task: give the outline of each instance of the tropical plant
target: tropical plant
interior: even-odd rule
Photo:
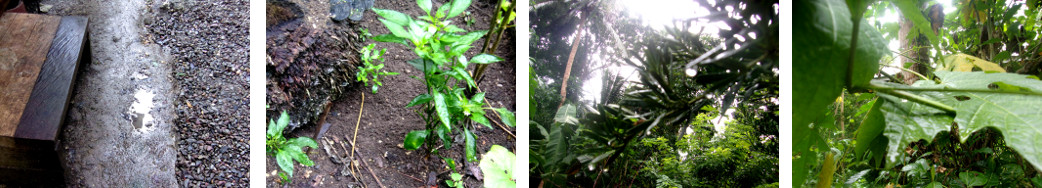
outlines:
[[[613,10],[602,1],[579,2],[547,1],[534,4],[533,23],[537,34],[533,40],[533,73],[530,83],[533,92],[529,107],[540,109],[531,113],[530,173],[544,187],[594,187],[606,185],[622,185],[678,187],[752,187],[777,182],[777,104],[778,88],[776,36],[777,24],[771,24],[778,14],[770,8],[778,3],[770,1],[721,2],[703,5],[714,12],[709,15],[743,14],[758,17],[758,22],[746,19],[718,18],[732,24],[732,32],[722,32],[717,36],[688,31],[691,22],[679,21],[678,26],[655,29],[642,24],[639,19],[614,15]],[[594,71],[603,72],[601,79],[602,90],[600,94],[575,92],[570,88],[582,88],[583,79],[589,79]],[[717,123],[726,124],[726,129],[717,131],[709,120],[728,116],[736,119]],[[589,55],[597,53],[608,61],[602,65],[592,64]],[[629,67],[634,73],[627,75],[600,67]],[[558,88],[562,91],[560,95],[549,90]],[[733,40],[740,34],[746,41]],[[570,58],[577,64],[568,65]]]
[[[317,148],[317,144],[313,139],[306,137],[300,137],[288,139],[284,137],[282,132],[289,123],[290,120],[287,112],[282,112],[280,116],[277,120],[270,120],[266,132],[266,150],[269,156],[275,156],[276,162],[280,168],[279,176],[286,182],[293,176],[295,162],[305,166],[310,166],[315,165],[303,151],[303,148],[308,147]]]
[[[513,172],[515,165],[515,155],[507,148],[497,145],[492,145],[486,154],[483,154],[479,166],[485,178],[484,183],[484,187],[489,188],[511,188],[516,187],[516,180]]]
[[[390,72],[381,70],[385,65],[381,63],[377,65],[372,64],[378,61],[383,62],[384,60],[382,56],[386,53],[386,49],[382,49],[378,51],[374,51],[375,45],[377,44],[370,44],[362,49],[360,52],[363,65],[358,67],[359,71],[357,73],[357,80],[363,82],[366,86],[370,86],[370,80],[372,83],[372,92],[377,93],[378,88],[383,85],[380,77],[387,76],[397,75],[400,73],[394,72]]]
[[[812,50],[794,50],[793,83],[793,155],[794,187],[817,184],[818,188],[841,184],[855,186],[938,186],[959,187],[982,186],[1017,187],[1041,185],[1042,152],[1036,149],[1042,140],[1038,139],[1042,132],[1034,123],[1042,119],[1037,113],[1042,107],[1037,102],[1042,100],[1042,82],[1034,75],[1005,73],[1014,70],[1021,73],[1037,74],[1037,70],[1022,71],[1026,65],[1033,64],[1034,50],[1014,51],[1025,64],[1010,63],[1007,56],[995,52],[992,43],[1012,44],[1020,47],[1006,50],[1024,50],[1023,46],[1036,47],[1038,42],[1028,42],[1018,38],[1028,36],[1036,38],[1041,29],[1033,22],[1023,30],[1014,25],[1038,16],[1037,1],[1024,8],[1019,3],[997,3],[993,1],[959,1],[959,14],[936,16],[939,5],[930,6],[932,1],[867,1],[814,0],[794,2],[794,20],[809,20],[794,23],[794,46],[813,46]],[[898,37],[918,38],[914,35],[923,35],[922,42],[907,41],[915,52],[897,51],[910,62],[893,66],[885,43]],[[894,35],[897,25],[867,22],[866,18],[879,17],[881,13],[895,8],[910,21],[902,21],[902,32],[912,30],[913,36]],[[916,79],[898,78],[881,68],[881,64],[898,68]],[[1005,37],[996,37],[995,25],[1014,24]],[[1012,19],[1017,11],[1023,11],[1031,17]],[[982,28],[973,27],[974,20],[987,20]],[[1008,14],[988,15],[988,12]]]
[[[408,132],[404,141],[404,148],[414,150],[425,144],[435,151],[434,143],[440,139],[446,148],[450,148],[453,131],[462,129],[462,136],[465,140],[466,161],[477,162],[475,137],[471,130],[470,121],[492,128],[490,122],[485,116],[485,110],[495,111],[500,117],[501,122],[509,126],[514,126],[514,114],[507,109],[486,107],[483,91],[469,96],[464,92],[467,87],[474,88],[478,85],[466,71],[470,64],[487,64],[502,61],[501,58],[488,54],[479,54],[469,59],[463,54],[470,49],[473,42],[485,35],[486,31],[476,31],[468,32],[452,24],[450,19],[460,15],[470,6],[470,0],[455,0],[441,6],[432,12],[433,5],[430,0],[418,0],[417,5],[426,13],[414,19],[408,15],[392,10],[374,8],[373,10],[382,18],[380,20],[392,33],[375,36],[374,40],[384,42],[393,42],[412,46],[418,58],[408,62],[423,73],[422,80],[426,86],[426,92],[414,98],[406,107],[422,106],[422,117],[426,123],[426,129]],[[460,81],[464,87],[457,86]]]

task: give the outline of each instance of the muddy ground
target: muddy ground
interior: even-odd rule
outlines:
[[[89,18],[88,34],[91,52],[91,62],[81,66],[81,70],[67,115],[59,152],[66,166],[66,183],[71,187],[90,187],[116,185],[147,187],[167,187],[176,185],[174,161],[176,156],[174,128],[172,121],[175,117],[170,72],[172,59],[168,51],[157,45],[148,42],[142,22],[148,3],[140,1],[103,0],[97,1],[55,1],[42,1],[46,5],[53,5],[49,14],[58,15],[83,15]],[[131,112],[131,105],[136,104],[153,103],[142,111]],[[134,126],[135,120],[141,122],[141,128]],[[151,116],[151,122],[145,119],[145,115]]]
[[[378,177],[381,184],[388,187],[420,187],[433,183],[445,188],[444,180],[448,177],[447,168],[443,161],[433,155],[427,159],[426,148],[414,151],[408,151],[402,148],[402,142],[407,132],[424,128],[424,123],[416,112],[417,108],[403,107],[414,97],[424,91],[424,83],[410,77],[423,74],[404,62],[417,57],[407,46],[399,44],[378,43],[377,48],[388,48],[384,70],[403,73],[396,76],[387,77],[378,94],[371,94],[368,87],[353,87],[347,90],[345,95],[333,101],[326,120],[331,126],[320,141],[320,148],[313,148],[308,154],[316,166],[304,167],[297,165],[294,176],[286,185],[301,187],[350,187],[364,184],[370,187],[377,187],[378,183],[372,176]],[[492,64],[486,72],[486,76],[479,86],[487,93],[486,98],[492,107],[505,107],[515,112],[515,85],[514,28],[507,29],[496,56],[503,57],[506,61]],[[316,16],[324,21],[326,30],[348,30],[352,27],[366,28],[374,35],[390,33],[377,19],[377,15],[368,10],[361,21],[354,23],[336,23],[324,16],[329,9],[325,1],[309,1],[304,7],[323,16]],[[478,143],[478,153],[484,153],[494,144],[513,149],[516,141],[506,131],[493,125],[494,129],[478,126],[474,131]],[[349,155],[346,151],[351,149],[350,140],[354,133],[362,100],[362,93],[366,93],[364,108],[357,134],[358,145],[356,158],[364,159],[362,166],[367,167],[353,175],[349,172],[344,173],[347,165],[338,163],[325,149],[341,157]],[[496,1],[475,1],[469,9],[474,26],[458,25],[467,30],[487,30]],[[420,15],[421,11],[412,0],[395,0],[391,1],[377,1],[374,7],[395,10],[411,15]],[[282,182],[278,175],[274,158],[269,156],[267,160],[267,186],[272,187],[280,186]],[[459,163],[464,161],[462,138],[449,149],[441,148],[441,154],[446,157],[452,157]],[[308,136],[314,137],[320,126],[309,125],[288,133],[288,137]],[[466,175],[465,180],[467,187],[480,187],[482,182],[472,175]],[[466,56],[473,56],[479,51],[483,40],[479,40]],[[466,172],[469,166],[475,171],[480,172],[475,163],[470,166],[461,164],[457,167]],[[463,17],[455,18],[454,23],[466,23]],[[435,1],[435,8],[447,2]],[[514,128],[507,127],[512,135]]]
[[[118,0],[46,0],[41,2],[48,15],[80,15],[89,17],[88,31],[91,51],[91,62],[81,67],[61,138],[59,152],[66,168],[66,182],[69,187],[100,187],[246,186],[248,182],[248,107],[248,57],[247,42],[248,2],[243,0],[200,1],[172,0],[123,1]]]

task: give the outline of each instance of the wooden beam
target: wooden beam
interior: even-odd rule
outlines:
[[[0,33],[0,87],[5,92],[0,92],[0,136],[13,136],[30,96],[31,92],[46,58],[53,39],[60,22],[60,17],[54,16],[46,16],[18,13],[6,13],[0,19],[0,28],[4,28]]]
[[[21,121],[14,136],[20,138],[43,140],[56,140],[60,131],[76,77],[81,59],[81,54],[90,54],[85,51],[87,44],[86,28],[88,18],[80,16],[63,16],[61,20],[61,24],[48,52],[47,57],[28,102],[27,107],[22,114]]]

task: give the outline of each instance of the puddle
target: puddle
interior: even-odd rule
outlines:
[[[143,72],[145,71],[138,71],[140,72],[136,72],[131,75],[132,80],[143,80],[149,77]]]
[[[134,94],[135,101],[130,105],[129,112],[132,117],[132,124],[136,130],[144,132],[151,131],[154,119],[150,113],[154,106],[154,101],[155,93],[145,88],[139,88]]]

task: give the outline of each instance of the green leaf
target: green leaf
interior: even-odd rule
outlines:
[[[308,147],[317,148],[318,146],[317,142],[310,138],[306,137],[296,137],[298,138],[289,139],[288,141],[288,145],[292,145],[300,147]]]
[[[494,108],[493,110],[497,112],[500,115],[502,123],[506,124],[511,127],[515,127],[515,118],[514,113],[505,108]]]
[[[793,47],[815,46],[815,48],[794,51],[793,60],[793,69],[798,71],[793,76],[793,110],[799,112],[793,118],[794,124],[801,125],[809,124],[812,119],[823,113],[828,104],[832,103],[842,90],[845,84],[848,57],[850,52],[853,25],[847,6],[843,0],[823,0],[810,2],[806,1],[794,2],[796,13],[793,20],[809,20],[805,22],[799,22],[793,23],[794,37]],[[855,86],[867,85],[878,69],[878,61],[887,51],[881,36],[875,28],[870,26],[862,19],[856,53],[852,77],[852,81]]]
[[[383,34],[372,37],[373,40],[379,42],[386,42],[399,43],[404,45],[408,45],[408,41],[406,38],[398,37],[393,34]]]
[[[887,129],[884,134],[890,138],[888,153],[888,161],[896,161],[905,154],[902,149],[909,143],[922,139],[932,140],[936,134],[942,131],[948,131],[953,122],[959,126],[958,133],[960,141],[965,141],[974,132],[990,127],[1002,132],[1004,140],[1009,147],[1015,150],[1022,156],[1042,156],[1042,150],[1038,150],[1037,146],[1042,144],[1042,128],[1037,123],[1042,121],[1042,98],[1042,94],[1035,91],[1042,91],[1042,82],[1025,75],[1007,73],[955,72],[938,71],[934,73],[941,82],[921,81],[912,85],[917,88],[948,89],[957,89],[965,91],[932,91],[916,92],[917,95],[954,107],[956,112],[954,118],[931,107],[912,102],[906,102],[891,96],[880,95],[889,99],[882,109],[887,115]],[[998,88],[993,89],[988,86],[1001,84],[1021,88],[1016,92],[1003,91]],[[1042,170],[1042,158],[1033,157],[1024,158],[1036,168]],[[969,90],[983,91],[973,92]]]
[[[575,116],[577,113],[577,109],[574,105],[570,104],[566,104],[559,108],[555,115],[554,119],[555,123],[568,124],[578,124],[578,120]]]
[[[476,154],[476,144],[474,136],[472,132],[470,132],[468,128],[464,127],[465,147],[465,149],[466,159],[471,162],[475,162],[477,161]]]
[[[469,86],[473,88],[474,87],[476,87],[476,83],[475,82],[470,75],[470,74],[461,68],[459,67],[453,67],[453,69],[462,80],[465,80],[468,85]]]
[[[282,171],[289,175],[291,178],[293,175],[294,168],[293,165],[292,156],[289,155],[289,153],[283,152],[278,152],[276,155],[276,161]]]
[[[403,142],[404,148],[408,150],[415,150],[419,148],[424,142],[430,131],[426,130],[414,130],[416,131],[411,131],[407,134],[405,139]]]
[[[449,11],[448,10],[447,18],[452,18],[457,16],[462,13],[470,6],[471,2],[471,0],[455,0],[451,3],[451,7]]]
[[[503,61],[503,59],[495,56],[494,55],[486,54],[485,53],[474,56],[470,61],[471,63],[484,64],[494,63],[496,62]]]
[[[431,0],[416,0],[417,3],[419,7],[423,10],[425,14],[430,14],[430,12],[432,8],[432,4]]]
[[[984,174],[974,171],[971,171],[967,172],[960,172],[959,175],[959,179],[968,187],[982,186],[986,185],[987,181]]]
[[[446,13],[448,9],[450,9],[449,3],[446,3],[439,7],[435,14],[435,17],[438,19],[444,18]]]
[[[431,95],[427,94],[421,94],[408,103],[406,107],[411,107],[417,105],[425,104],[432,100],[433,99]]]
[[[404,29],[403,25],[397,24],[392,22],[385,19],[379,19],[392,33],[394,36],[406,39],[410,38],[414,37],[408,32]]]
[[[303,151],[299,150],[299,147],[295,147],[298,149],[296,150],[287,150],[281,151],[287,153],[296,161],[305,166],[313,166],[314,164]]]
[[[570,143],[569,141],[574,132],[571,125],[564,124],[551,125],[549,134],[546,138],[545,151],[546,163],[551,164],[568,164],[572,160],[573,156],[569,147]]]
[[[273,133],[278,134],[282,134],[282,133],[285,128],[289,124],[290,120],[288,113],[285,111],[283,111],[280,116],[276,123],[276,125],[273,130],[276,131]]]
[[[442,157],[442,158],[449,167],[451,171],[455,172],[456,170],[456,164],[454,160],[454,159],[447,157]]]
[[[891,0],[891,3],[896,6],[897,6],[900,11],[902,16],[912,21],[913,24],[920,34],[925,34],[928,39],[930,40],[932,45],[937,45],[939,41],[936,33],[932,29],[931,22],[928,21],[921,11],[924,9],[918,6],[918,1],[898,0]],[[864,21],[861,23],[865,23]]]
[[[491,127],[489,120],[486,118],[485,118],[483,114],[472,114],[470,117],[470,119],[491,129],[493,129],[493,127]]]
[[[458,40],[454,41],[453,44],[454,46],[463,45],[469,45],[484,36],[487,32],[486,30],[477,30],[479,31],[474,31],[470,32],[465,35],[461,36]]]
[[[409,15],[393,10],[374,8],[373,7],[373,11],[383,18],[381,19],[401,26],[408,25],[411,21],[410,22],[411,19]]]
[[[448,109],[448,108],[444,94],[437,92],[439,91],[434,91],[433,96],[435,103],[435,110],[443,126],[446,130],[451,132],[451,125],[449,119],[450,115]]]
[[[882,104],[878,102],[872,102],[870,109],[858,129],[856,137],[855,156],[859,157],[863,156],[870,147],[874,140],[883,136],[883,131],[886,126],[883,114],[880,108]]]
[[[513,171],[515,163],[515,155],[507,149],[498,145],[493,145],[486,154],[483,155],[479,165],[485,178],[484,183],[484,187],[489,188],[513,188],[517,185],[513,175]]]

